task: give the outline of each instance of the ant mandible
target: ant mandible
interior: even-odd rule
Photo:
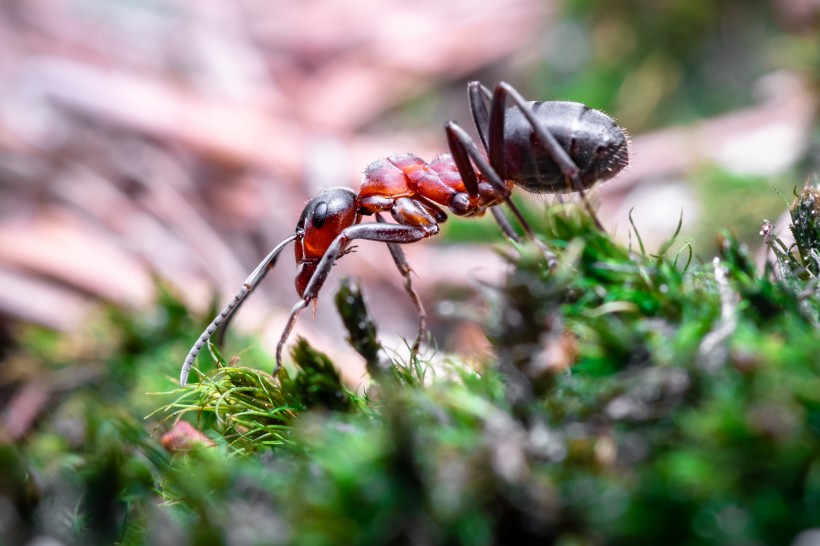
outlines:
[[[608,115],[579,103],[558,101],[528,102],[509,83],[499,83],[492,92],[475,80],[467,85],[470,108],[484,151],[480,151],[468,134],[455,122],[449,121],[445,126],[450,152],[428,163],[411,154],[395,155],[375,161],[365,169],[359,194],[348,188],[337,187],[324,190],[308,202],[299,219],[294,233],[274,248],[245,281],[241,290],[204,331],[189,352],[182,367],[180,382],[184,387],[194,361],[201,349],[221,325],[223,335],[231,317],[248,295],[274,265],[279,254],[287,244],[295,241],[295,258],[299,268],[295,283],[300,299],[292,309],[276,349],[275,376],[280,368],[282,350],[300,312],[316,299],[335,261],[351,250],[348,244],[357,239],[386,243],[417,311],[419,320],[418,334],[411,350],[416,355],[426,328],[424,308],[411,283],[411,270],[399,245],[415,242],[437,234],[447,217],[442,206],[459,216],[481,216],[489,208],[504,234],[517,242],[520,238],[498,205],[505,203],[530,239],[538,243],[531,228],[509,198],[514,185],[533,193],[561,193],[578,192],[599,229],[603,229],[584,196],[584,190],[615,176],[628,164],[627,134]],[[363,215],[374,215],[376,222],[360,224]],[[388,223],[381,214],[389,211],[396,223]],[[508,98],[514,104],[507,109]]]

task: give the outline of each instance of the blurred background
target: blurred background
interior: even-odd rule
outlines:
[[[477,78],[489,86],[505,79],[532,100],[575,100],[609,113],[631,133],[631,167],[592,195],[606,229],[626,241],[630,239],[629,211],[648,249],[658,248],[683,218],[681,244],[692,241],[697,257],[710,261],[716,231],[728,227],[755,248],[761,219],[778,219],[795,189],[816,178],[820,161],[820,131],[817,120],[820,73],[820,0],[627,0],[615,3],[602,0],[301,1],[241,0],[4,0],[0,5],[0,323],[4,338],[21,322],[71,333],[86,328],[102,302],[138,313],[156,306],[158,279],[181,298],[204,328],[215,306],[227,302],[263,256],[292,231],[306,201],[322,187],[342,185],[357,189],[363,169],[375,158],[409,151],[429,160],[447,150],[442,124],[453,118],[472,131],[465,82]],[[505,272],[504,262],[488,243],[502,239],[491,221],[449,219],[438,238],[405,247],[440,349],[478,355],[487,342],[463,317],[480,317],[466,298],[476,285],[497,281]],[[322,295],[314,322],[306,312],[296,330],[339,361],[351,363],[345,374],[354,382],[361,374],[359,360],[345,345],[331,298],[341,274],[361,279],[386,345],[396,351],[415,334],[415,315],[384,245],[362,242],[356,253],[340,261]],[[287,311],[296,300],[290,249],[235,320],[238,331],[259,332],[268,349],[276,344]],[[516,196],[536,225],[549,197]],[[175,370],[199,332],[193,331],[167,369]],[[225,355],[243,348],[234,342]]]

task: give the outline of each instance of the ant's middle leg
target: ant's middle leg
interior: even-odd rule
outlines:
[[[426,313],[419,295],[413,286],[411,274],[412,270],[400,245],[395,243],[387,243],[388,248],[395,263],[402,277],[405,290],[409,296],[416,310],[418,318],[418,330],[417,335],[411,347],[411,358],[414,358],[418,353],[420,348],[421,342],[425,335],[427,329],[426,324]],[[383,224],[387,223],[380,214],[375,214],[376,221]]]
[[[294,326],[299,314],[317,297],[335,262],[340,256],[350,242],[357,239],[370,240],[387,243],[405,244],[415,242],[438,232],[438,225],[432,228],[386,223],[380,224],[369,223],[354,225],[344,229],[334,240],[325,252],[318,264],[304,291],[302,299],[294,305],[276,348],[274,377],[281,367],[281,357],[284,346]]]

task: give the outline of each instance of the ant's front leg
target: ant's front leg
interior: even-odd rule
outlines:
[[[294,305],[276,348],[276,361],[273,375],[275,376],[281,367],[281,357],[284,346],[294,326],[299,314],[317,297],[335,262],[340,256],[351,241],[358,239],[378,241],[378,242],[403,244],[415,242],[438,232],[437,225],[433,229],[421,227],[387,223],[381,224],[368,223],[354,225],[346,228],[336,237],[327,249],[319,262],[304,291],[302,299]]]

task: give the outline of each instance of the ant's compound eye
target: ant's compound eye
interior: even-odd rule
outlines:
[[[327,218],[328,211],[328,207],[327,202],[323,201],[318,203],[313,210],[311,216],[311,222],[315,228],[321,228],[324,224]]]

